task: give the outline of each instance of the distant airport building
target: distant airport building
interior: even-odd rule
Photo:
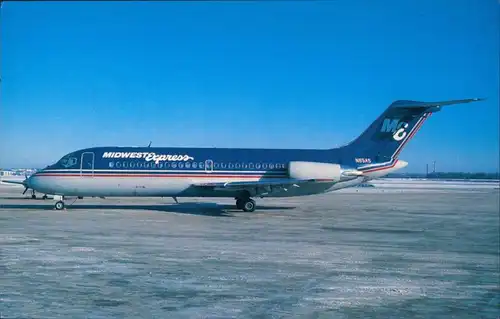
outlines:
[[[27,168],[23,168],[21,169],[0,169],[0,177],[5,176],[31,176],[32,174],[36,172],[36,169]]]
[[[9,170],[0,170],[0,176],[13,176],[14,174],[14,172]]]

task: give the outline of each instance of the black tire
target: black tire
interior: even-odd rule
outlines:
[[[55,209],[58,210],[63,210],[65,206],[65,205],[63,201],[59,201],[55,203]]]
[[[45,200],[49,197],[47,195],[43,195],[42,199]]]
[[[36,199],[36,195],[34,194],[32,195],[31,196],[32,199]]]
[[[242,206],[243,211],[248,212],[253,212],[255,210],[256,206],[256,204],[254,200],[253,200],[250,199],[243,202],[243,208]]]

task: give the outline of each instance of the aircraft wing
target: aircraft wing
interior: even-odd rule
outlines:
[[[234,182],[212,183],[207,183],[193,184],[197,187],[210,188],[216,190],[226,190],[230,191],[239,190],[250,190],[261,189],[263,194],[264,193],[268,192],[274,187],[282,188],[286,191],[288,187],[300,187],[300,185],[308,183],[328,182],[332,182],[334,180],[302,179],[304,180],[294,179],[282,179],[270,181],[266,180],[262,181],[252,181],[244,182],[238,181]]]

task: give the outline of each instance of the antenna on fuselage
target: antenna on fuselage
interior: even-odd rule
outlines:
[[[152,142],[151,140],[148,146],[149,148],[151,146]]]

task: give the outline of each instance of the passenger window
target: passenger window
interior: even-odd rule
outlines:
[[[131,162],[130,164],[130,168],[135,168],[136,166],[136,162]]]
[[[229,163],[228,166],[229,169],[233,169],[234,168],[234,164],[233,163]]]
[[[165,168],[170,168],[170,164],[171,163],[167,162],[164,164]]]
[[[172,169],[173,168],[177,168],[177,162],[176,164],[175,162],[171,164]]]
[[[221,168],[225,169],[226,167],[226,163],[222,162],[224,163],[221,163]]]
[[[272,169],[274,169],[274,164],[270,163],[272,164],[269,164],[269,168]]]
[[[144,168],[144,163],[143,162],[139,162],[138,164],[138,168]]]
[[[191,167],[191,163],[190,162],[186,162],[185,165],[186,168],[190,168]]]
[[[115,167],[117,168],[121,168],[121,162],[116,162]]]
[[[198,165],[200,169],[203,169],[204,167],[204,163],[203,162],[199,162],[199,165]]]
[[[122,168],[123,167],[124,168],[128,168],[128,162],[123,162]]]
[[[151,164],[152,163],[146,162],[144,166],[146,168],[150,168]]]
[[[163,168],[164,164],[162,163],[160,163],[159,166],[160,169]]]
[[[112,168],[114,167],[114,162],[109,162],[109,167]]]
[[[235,166],[236,169],[240,169],[241,165],[240,163],[236,163]]]
[[[178,164],[179,169],[180,168],[184,168],[184,162],[183,164],[182,162]]]
[[[244,169],[248,169],[248,164],[247,163],[243,163],[242,166]]]
[[[214,163],[214,168],[217,169],[219,168],[219,163],[217,162]]]
[[[192,168],[197,168],[197,162],[193,162],[192,164]]]
[[[249,163],[249,167],[250,169],[254,169],[254,164],[253,163]]]
[[[256,169],[260,169],[261,168],[261,164],[259,163],[258,163],[255,165]]]
[[[262,166],[263,169],[267,169],[268,165],[267,163],[264,163]]]

